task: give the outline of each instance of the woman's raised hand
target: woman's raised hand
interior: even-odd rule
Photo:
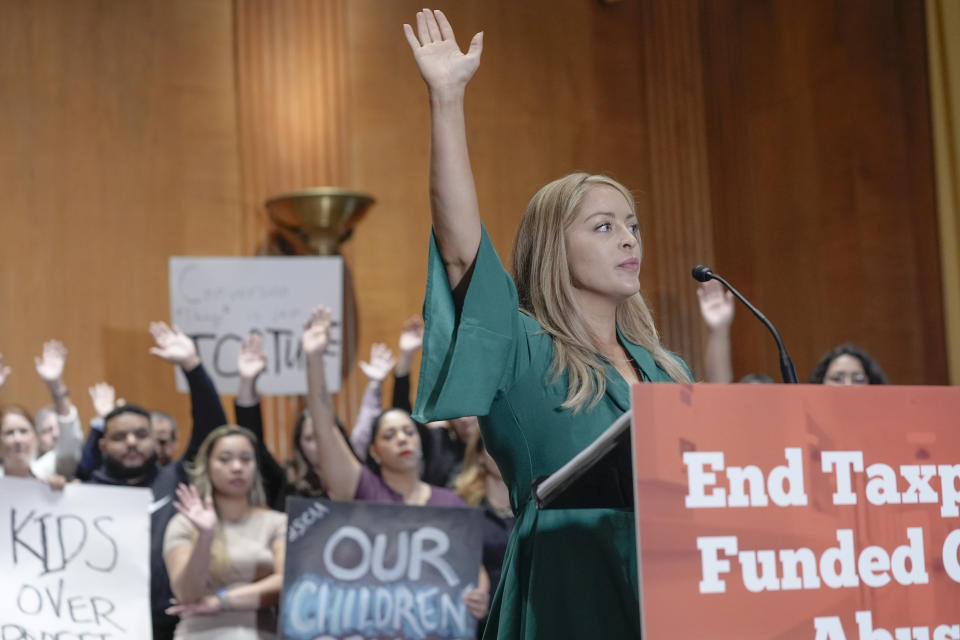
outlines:
[[[201,363],[193,340],[176,327],[171,327],[163,322],[151,322],[149,329],[156,346],[150,349],[150,353],[170,363],[181,366],[183,370],[189,372]]]
[[[50,340],[44,343],[42,355],[35,358],[36,369],[38,374],[44,382],[51,384],[61,380],[64,370],[67,354],[67,350],[63,344],[57,340]]]
[[[308,356],[312,356],[322,354],[326,349],[329,343],[330,336],[331,312],[328,307],[318,306],[312,311],[310,319],[306,324],[302,340],[303,351]]]
[[[384,343],[374,343],[371,347],[370,357],[369,361],[363,361],[359,362],[359,366],[368,379],[377,382],[382,382],[393,368],[397,362],[389,348]]]
[[[175,509],[190,521],[200,533],[211,533],[216,526],[218,520],[216,511],[214,508],[212,498],[208,496],[205,500],[201,499],[195,487],[180,483],[176,490],[177,500],[173,502]]]
[[[416,36],[410,24],[404,24],[404,31],[420,71],[431,93],[441,93],[445,91],[462,91],[473,76],[479,66],[483,41],[483,32],[478,33],[472,38],[466,55],[461,51],[452,28],[444,14],[438,10],[425,9],[416,14],[417,30]]]
[[[238,370],[239,374],[242,379],[256,379],[266,368],[267,360],[262,337],[259,333],[251,332],[243,342],[241,343],[238,356]]]
[[[704,322],[710,330],[718,330],[729,329],[734,317],[734,303],[732,294],[724,288],[722,284],[713,279],[700,285],[697,290],[701,314]]]

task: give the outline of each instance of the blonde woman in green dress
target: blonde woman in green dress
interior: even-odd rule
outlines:
[[[430,194],[433,226],[424,314],[426,333],[414,418],[423,422],[465,415],[479,415],[484,442],[503,474],[517,518],[485,632],[485,638],[632,638],[640,635],[630,460],[622,455],[593,475],[596,505],[538,510],[532,498],[531,482],[554,471],[575,456],[629,407],[629,385],[640,382],[690,382],[685,364],[662,347],[650,313],[640,293],[638,274],[642,252],[634,201],[628,189],[608,177],[574,173],[544,186],[533,198],[522,217],[515,241],[512,279],[503,268],[481,223],[467,148],[463,107],[465,88],[479,66],[484,34],[475,34],[465,55],[457,45],[452,27],[441,12],[425,10],[417,14],[416,29],[404,24],[405,34],[428,89],[431,113]]]

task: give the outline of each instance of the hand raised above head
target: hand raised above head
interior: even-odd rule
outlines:
[[[415,315],[405,321],[403,326],[398,345],[399,350],[404,353],[412,353],[422,348],[424,331],[424,324],[419,315]]]
[[[371,350],[369,362],[361,361],[359,366],[368,379],[378,382],[382,382],[387,376],[396,364],[396,360],[391,351],[384,343],[375,343],[371,346]]]
[[[416,14],[417,32],[408,24],[404,24],[404,32],[420,71],[431,92],[442,92],[447,90],[462,91],[479,67],[483,43],[483,32],[478,33],[472,38],[466,55],[461,51],[452,28],[444,14],[438,10],[425,9]]]
[[[47,383],[51,383],[61,380],[64,371],[67,354],[67,350],[60,340],[50,340],[44,343],[42,355],[35,358],[36,369],[39,376]]]
[[[326,349],[329,343],[330,338],[331,312],[329,308],[322,306],[318,306],[312,310],[310,318],[306,324],[304,333],[302,339],[302,344],[305,355],[314,356],[322,354]]]
[[[711,280],[700,285],[697,290],[701,314],[705,324],[711,329],[720,329],[727,328],[732,324],[734,313],[734,303],[732,294],[724,288],[722,284],[715,280]]]
[[[258,333],[252,331],[241,344],[238,357],[238,371],[241,378],[250,379],[258,377],[266,368],[267,360],[263,342],[263,337]]]
[[[181,366],[184,370],[189,371],[201,363],[193,340],[176,327],[171,327],[163,322],[152,322],[149,327],[150,332],[157,346],[150,348],[150,353],[170,363]]]
[[[102,419],[114,409],[118,406],[114,387],[105,382],[99,382],[89,388],[89,392],[96,416]]]

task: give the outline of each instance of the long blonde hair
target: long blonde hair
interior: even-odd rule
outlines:
[[[471,436],[466,448],[463,464],[463,471],[454,479],[454,490],[469,506],[476,507],[480,505],[486,497],[486,481],[487,471],[481,460],[484,450],[484,446],[478,429]]]
[[[550,369],[553,383],[566,371],[568,375],[567,396],[561,407],[575,411],[594,406],[607,391],[604,361],[576,304],[565,243],[565,231],[572,223],[585,194],[592,186],[605,185],[617,189],[627,201],[632,212],[637,213],[634,197],[623,185],[609,177],[578,172],[565,176],[542,187],[532,198],[521,219],[514,245],[512,273],[518,292],[520,309],[537,320],[553,340],[554,354]],[[682,365],[662,345],[651,313],[640,291],[639,292],[620,303],[616,312],[616,324],[627,340],[644,347],[674,382],[689,382],[690,378]]]

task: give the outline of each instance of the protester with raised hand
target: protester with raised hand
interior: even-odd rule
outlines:
[[[99,382],[88,388],[95,415],[90,421],[90,429],[84,444],[80,463],[75,474],[77,479],[86,482],[94,471],[102,465],[102,453],[100,449],[100,441],[103,435],[105,417],[120,404],[124,404],[123,400],[117,401],[114,387],[106,382]]]
[[[68,390],[63,380],[63,375],[67,358],[67,350],[59,340],[51,340],[44,343],[42,354],[35,358],[36,372],[47,386],[51,395],[55,419],[45,422],[44,427],[37,423],[38,439],[47,437],[52,446],[31,465],[34,475],[39,478],[55,475],[59,475],[69,479],[73,477],[80,460],[83,443],[83,431],[76,407],[71,402]],[[52,422],[53,432],[49,431]]]
[[[256,438],[257,463],[265,491],[267,504],[276,510],[283,511],[286,491],[286,470],[273,456],[263,441],[263,427],[260,395],[257,386],[257,381],[266,368],[267,362],[262,336],[256,332],[251,332],[240,346],[237,365],[239,380],[238,390],[235,399],[235,412],[237,424],[250,430]]]
[[[369,361],[360,361],[358,365],[368,379],[368,383],[363,398],[353,429],[350,435],[350,443],[359,459],[366,459],[374,422],[382,410],[382,384],[397,362],[389,348],[384,343],[374,343],[371,348]]]
[[[192,486],[180,485],[177,490],[176,515],[169,521],[164,540],[164,557],[176,603],[168,611],[181,617],[174,638],[186,640],[228,639],[235,640],[263,640],[276,638],[276,606],[282,585],[284,567],[286,516],[265,507],[264,493],[256,461],[259,438],[243,427],[227,425],[217,429],[205,439],[190,470]]]
[[[707,329],[707,335],[704,354],[705,382],[716,383],[730,383],[734,381],[732,361],[730,330],[734,316],[735,305],[732,294],[722,284],[715,280],[710,280],[699,285],[697,289],[701,317]]]
[[[175,512],[172,502],[177,486],[188,481],[185,464],[194,459],[203,440],[216,428],[227,423],[216,389],[200,361],[193,341],[181,331],[156,321],[149,326],[155,345],[149,352],[164,361],[182,367],[190,389],[193,425],[190,440],[183,456],[172,463],[162,467],[157,464],[157,452],[149,412],[139,405],[128,403],[117,407],[105,416],[104,433],[99,443],[104,463],[91,474],[90,483],[151,488],[154,500],[151,506],[151,600],[154,640],[172,639],[177,619],[166,613],[172,595],[162,553],[164,529]]]
[[[406,24],[403,29],[429,93],[431,132],[430,163],[431,237],[424,316],[426,330],[414,418],[423,422],[465,415],[480,415],[484,441],[504,476],[518,520],[506,553],[503,572],[485,632],[486,638],[635,638],[641,634],[632,492],[634,481],[629,447],[616,448],[595,487],[570,486],[564,493],[567,503],[584,508],[538,509],[532,483],[569,462],[630,407],[630,385],[645,382],[690,382],[685,364],[664,348],[640,288],[641,241],[635,199],[628,189],[608,176],[573,173],[547,184],[534,195],[520,219],[513,254],[512,278],[504,269],[483,226],[467,146],[464,104],[466,86],[480,65],[483,34],[474,35],[466,54],[462,53],[449,22],[440,10],[417,13],[417,30]],[[570,585],[580,584],[575,607],[557,606],[570,600]]]
[[[312,419],[318,460],[317,472],[330,497],[335,500],[364,500],[422,506],[465,506],[464,501],[452,491],[425,483],[419,478],[420,442],[417,430],[409,414],[402,410],[392,409],[383,412],[374,423],[372,441],[369,447],[369,456],[376,464],[379,474],[364,465],[353,455],[349,443],[337,432],[331,397],[326,386],[324,355],[330,336],[330,310],[324,307],[317,307],[312,313],[302,338],[303,351],[306,357],[308,389],[307,406]],[[485,571],[481,571],[478,587],[465,592],[464,602],[476,619],[482,619],[488,611],[488,579]]]
[[[462,506],[464,502],[450,490],[428,485],[420,480],[418,467],[421,454],[419,437],[413,422],[403,410],[387,410],[375,421],[373,438],[369,448],[369,455],[379,466],[382,475],[376,474],[359,462],[336,431],[331,398],[327,390],[324,368],[324,355],[329,339],[330,313],[328,309],[320,307],[314,310],[303,336],[303,350],[306,356],[308,387],[307,405],[312,419],[320,464],[318,471],[331,499],[348,500],[354,499],[404,503],[413,505]]]

